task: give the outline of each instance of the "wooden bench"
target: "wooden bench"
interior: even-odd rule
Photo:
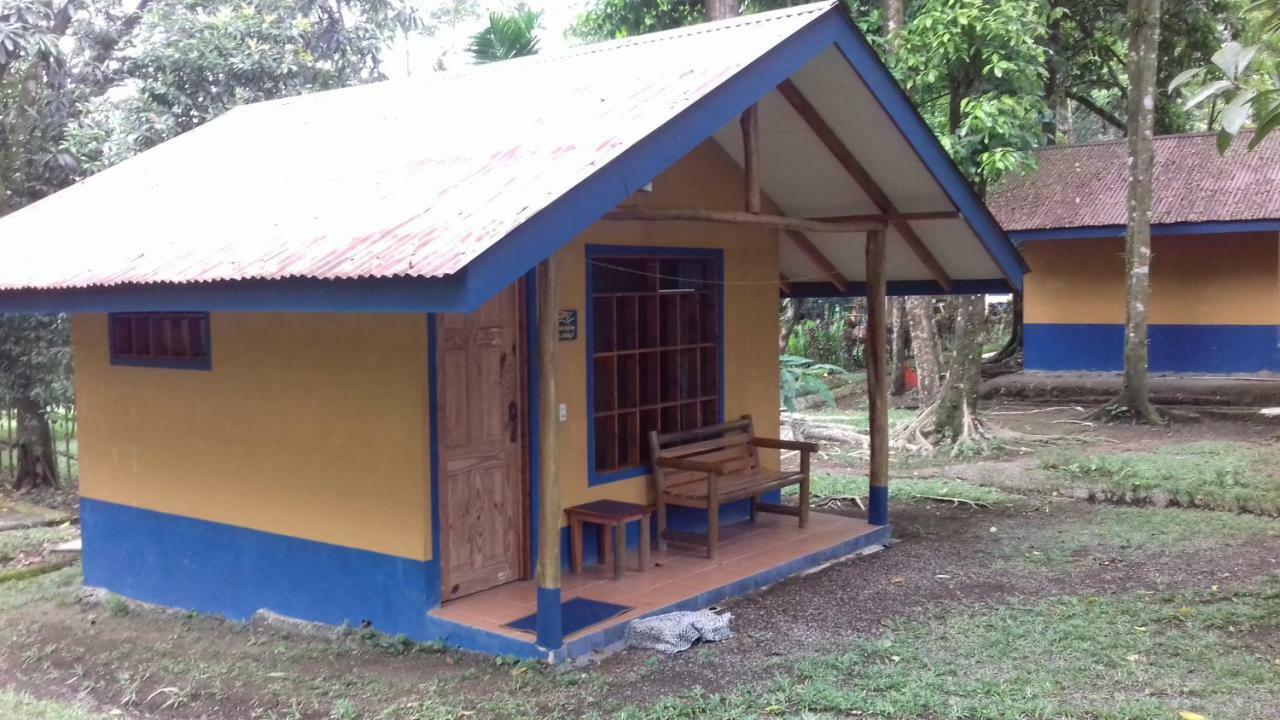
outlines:
[[[707,558],[716,558],[719,541],[719,509],[724,504],[749,498],[751,521],[755,520],[757,511],[772,512],[798,516],[801,529],[807,526],[810,507],[810,454],[819,448],[813,443],[755,437],[750,415],[739,420],[693,430],[661,434],[651,430],[649,435],[650,455],[653,465],[659,549],[665,549],[667,540],[706,547]],[[706,536],[668,530],[666,512],[669,504],[707,510],[707,531]],[[797,450],[800,454],[800,469],[776,471],[760,466],[757,448]],[[759,502],[759,496],[791,485],[799,485],[800,491],[797,507]]]

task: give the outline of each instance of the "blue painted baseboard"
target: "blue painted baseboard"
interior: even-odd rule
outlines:
[[[366,623],[383,632],[424,639],[428,588],[440,584],[435,564],[157,512],[87,498],[80,501],[85,584],[145,602],[208,613],[243,622],[262,609],[292,618],[329,624],[359,626]]]
[[[261,609],[295,619],[332,625],[369,626],[387,634],[402,634],[415,641],[439,641],[473,651],[532,659],[562,659],[588,653],[620,641],[624,626],[613,627],[575,639],[570,647],[556,649],[447,621],[428,613],[438,596],[438,563],[414,560],[85,498],[80,501],[85,584],[144,602],[246,621]],[[867,535],[683,601],[663,611],[703,607],[758,588],[888,538],[888,525]],[[692,531],[705,529],[705,513],[678,508],[672,512],[671,527]],[[749,507],[744,502],[722,507],[722,523],[746,521]],[[538,626],[540,640],[558,645],[558,628],[548,624]],[[559,591],[547,590],[539,606],[559,607]],[[593,532],[583,534],[593,560],[596,552]],[[636,523],[628,534],[629,544],[639,543]]]
[[[1150,325],[1149,330],[1149,368],[1154,373],[1244,373],[1264,371],[1280,371],[1280,326],[1210,325]],[[1096,371],[1117,372],[1123,369],[1123,326],[1118,324],[1027,324],[1024,329],[1024,368],[1031,371]]]

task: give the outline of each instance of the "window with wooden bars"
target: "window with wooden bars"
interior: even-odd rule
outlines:
[[[716,251],[632,251],[611,247],[588,252],[590,386],[592,411],[591,444],[594,482],[603,482],[644,472],[648,465],[647,439],[649,431],[669,432],[718,423],[722,419],[720,254]]]
[[[209,315],[205,313],[183,312],[158,312],[154,313],[116,313],[109,316],[109,341],[112,364],[187,369],[210,369]]]

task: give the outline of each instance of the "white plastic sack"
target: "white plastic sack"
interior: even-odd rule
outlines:
[[[627,626],[626,641],[627,647],[653,649],[669,654],[685,651],[699,640],[706,642],[722,641],[731,637],[730,621],[732,616],[729,612],[719,615],[707,610],[688,612],[675,612],[634,620]]]

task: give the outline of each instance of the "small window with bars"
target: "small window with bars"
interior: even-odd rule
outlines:
[[[591,294],[589,312],[591,373],[593,482],[603,482],[642,473],[648,465],[648,432],[668,432],[691,429],[721,422],[721,318],[720,255],[716,252],[665,255],[658,253],[617,254],[613,247],[608,254],[587,254]]]
[[[210,344],[209,315],[205,313],[179,312],[157,312],[153,313],[116,313],[109,316],[109,340],[112,364],[185,369],[210,369]]]

